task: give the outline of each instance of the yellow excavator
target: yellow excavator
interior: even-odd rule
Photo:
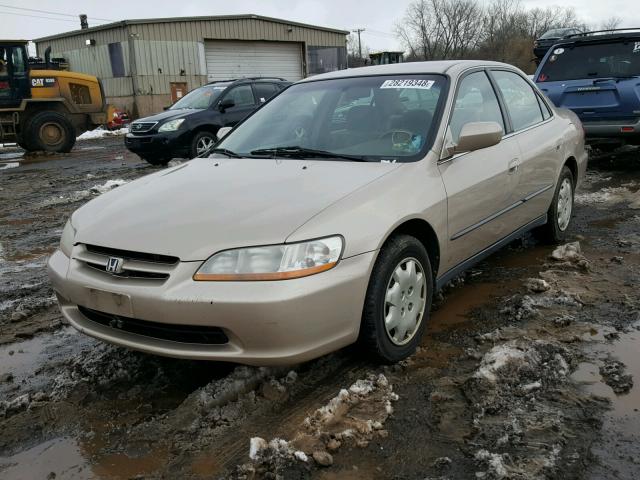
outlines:
[[[0,40],[0,143],[16,143],[28,151],[68,152],[73,148],[77,136],[86,131],[107,122],[110,107],[105,103],[105,98],[101,82],[94,76],[61,70],[58,64],[52,63],[50,58],[51,48],[46,49],[44,61],[30,64],[27,53],[27,40]]]

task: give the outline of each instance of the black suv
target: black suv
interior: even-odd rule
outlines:
[[[190,92],[162,113],[136,120],[130,124],[130,131],[125,138],[125,146],[153,165],[165,165],[172,158],[193,158],[206,152],[217,142],[216,135],[218,128],[235,125],[272,97],[288,86],[290,82],[280,78],[269,78],[261,77],[212,82]]]

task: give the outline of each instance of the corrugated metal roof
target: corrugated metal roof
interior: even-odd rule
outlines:
[[[54,35],[37,38],[32,41],[39,42],[62,38],[115,28],[131,25],[162,23],[169,23],[195,21],[237,20],[255,19],[289,25],[347,35],[349,31],[307,24],[270,17],[251,14],[243,15],[207,16],[178,17],[162,18],[125,20],[88,28],[89,29],[81,29]]]

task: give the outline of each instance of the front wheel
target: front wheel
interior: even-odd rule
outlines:
[[[31,150],[61,153],[65,153],[70,152],[76,142],[75,130],[72,124],[66,116],[60,113],[52,111],[45,111],[35,114],[28,122],[26,137],[24,144]]]
[[[190,153],[190,158],[195,158],[199,156],[204,154],[210,150],[217,141],[215,134],[207,131],[199,132],[193,137],[191,142]]]
[[[574,198],[574,179],[571,170],[565,165],[561,172],[552,202],[547,213],[547,223],[539,228],[536,233],[541,240],[547,243],[559,243],[565,240],[570,223],[573,210]]]
[[[381,250],[371,275],[366,295],[361,328],[361,341],[366,349],[378,360],[388,364],[404,359],[413,353],[420,342],[426,326],[431,306],[433,291],[433,276],[428,254],[423,244],[417,238],[407,235],[398,235],[390,239]]]

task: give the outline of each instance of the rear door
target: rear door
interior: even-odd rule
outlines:
[[[515,167],[519,170],[518,181],[514,186],[512,198],[514,202],[520,201],[524,202],[514,211],[514,220],[517,226],[522,226],[545,213],[549,205],[556,179],[555,178],[558,166],[562,163],[562,137],[550,111],[544,104],[532,86],[523,78],[515,72],[497,69],[492,69],[491,74],[502,97],[511,125],[512,135],[517,140],[520,151],[520,162]]]
[[[583,122],[621,120],[631,120],[640,116],[640,38],[597,42],[578,42],[571,44],[557,46],[549,52],[536,72],[535,81],[556,106],[568,108],[574,111]]]

